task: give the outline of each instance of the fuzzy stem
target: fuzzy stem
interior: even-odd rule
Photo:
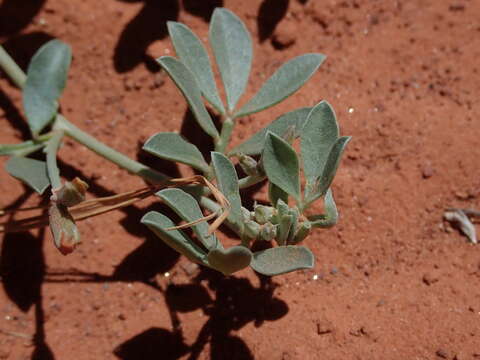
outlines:
[[[61,181],[59,171],[57,164],[57,152],[60,146],[64,133],[63,131],[54,131],[52,136],[48,142],[44,150],[46,154],[47,171],[53,191],[61,187]]]
[[[149,167],[134,160],[107,146],[90,135],[84,132],[71,123],[61,115],[57,115],[57,120],[55,125],[57,129],[62,129],[67,135],[96,153],[101,156],[132,173],[141,177],[151,183],[159,183],[169,179],[169,177]]]
[[[226,116],[224,119],[222,127],[220,136],[216,142],[215,147],[215,151],[219,152],[224,153],[230,140],[231,135],[235,124],[233,120],[230,116]]]
[[[16,85],[20,88],[22,88],[26,80],[26,75],[23,71],[11,57],[4,49],[0,44],[0,66]]]

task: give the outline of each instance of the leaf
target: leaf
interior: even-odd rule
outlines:
[[[23,105],[30,129],[34,137],[37,137],[43,128],[51,122],[56,114],[58,107],[57,101],[64,89],[66,84],[68,70],[71,62],[71,50],[68,45],[58,40],[51,40],[40,48],[33,57],[29,65],[27,73],[27,78],[23,90]]]
[[[23,156],[34,152],[40,149],[46,145],[43,143],[39,143],[29,140],[24,142],[16,144],[0,144],[0,156],[10,155],[19,156]]]
[[[328,189],[325,196],[324,205],[325,211],[325,215],[319,215],[309,216],[309,219],[313,227],[328,228],[334,226],[338,221],[338,212],[333,196],[331,189]]]
[[[195,198],[182,190],[175,188],[169,188],[157,192],[156,195],[163,201],[182,219],[187,222],[195,221],[204,217],[204,216]],[[205,245],[205,247],[209,250],[219,247],[221,247],[221,245],[213,234],[209,235],[208,232],[208,222],[203,221],[191,226],[198,239]]]
[[[350,136],[345,136],[337,139],[330,151],[328,158],[321,176],[318,181],[318,187],[316,191],[320,196],[324,195],[330,186],[334,178],[340,162],[343,153],[347,145],[351,138]]]
[[[250,250],[243,246],[235,246],[225,250],[223,249],[214,249],[208,253],[208,260],[211,267],[221,272],[225,275],[229,275],[235,272],[245,268],[249,266],[251,262],[252,258],[252,254]]]
[[[209,171],[209,167],[201,153],[196,146],[188,142],[180,134],[169,132],[162,133],[157,133],[148,139],[143,146],[143,150],[148,152],[163,159],[187,164],[203,172]]]
[[[270,203],[275,207],[276,206],[278,201],[281,199],[283,202],[288,203],[288,194],[281,189],[273,183],[269,182],[268,185],[268,191]]]
[[[303,168],[307,182],[307,186],[313,185],[318,177],[322,174],[330,152],[330,150],[338,138],[339,134],[339,130],[334,111],[328,102],[322,101],[313,108],[309,114],[300,135],[301,143],[301,150],[303,162]]]
[[[293,216],[289,215],[283,215],[279,217],[279,222],[277,230],[276,240],[279,246],[281,246],[286,245],[292,225],[293,225]]]
[[[321,54],[306,54],[297,57],[291,60],[278,69],[267,81],[253,98],[238,111],[235,117],[240,117],[255,113],[270,107],[282,101],[300,88],[317,70],[326,57]]]
[[[284,135],[290,127],[295,126],[297,136],[300,134],[311,108],[305,107],[287,113],[277,118],[266,127],[255,134],[246,141],[230,151],[229,155],[237,155],[241,154],[248,155],[256,155],[262,152],[265,140],[265,137],[268,131],[280,136]]]
[[[22,181],[39,193],[42,194],[50,184],[49,178],[47,174],[47,167],[45,162],[27,158],[14,156],[8,160],[5,166],[7,172],[14,177]]]
[[[141,218],[141,223],[147,225],[152,232],[153,232],[169,246],[185,256],[190,260],[199,264],[208,265],[206,258],[207,254],[197,245],[181,230],[174,230],[166,231],[165,229],[176,225],[167,217],[160,213],[154,211],[150,211]]]
[[[221,8],[216,8],[213,13],[210,25],[209,34],[209,38],[225,89],[228,109],[232,111],[235,107],[240,97],[245,90],[251,68],[252,56],[252,42],[249,34],[244,24],[237,16],[227,9]]]
[[[263,166],[268,179],[274,184],[297,200],[301,199],[300,198],[299,164],[297,154],[291,145],[278,136],[270,132],[267,132],[262,158]]]
[[[224,114],[225,110],[222,102],[219,96],[218,91],[207,52],[198,37],[185,25],[177,22],[169,21],[167,24],[169,32],[171,38],[177,55],[185,66],[192,72],[203,95],[220,113]]]
[[[181,91],[188,103],[191,110],[199,124],[206,133],[215,138],[219,136],[218,132],[202,100],[200,88],[199,87],[192,72],[180,61],[170,56],[163,56],[156,60],[163,68]]]
[[[49,208],[49,222],[52,235],[54,239],[54,243],[58,250],[64,255],[72,253],[80,242],[80,234],[73,218],[66,206],[53,202]]]
[[[314,267],[314,256],[308,248],[301,246],[282,246],[280,247],[276,247],[253,253],[253,258],[250,266],[259,273],[269,276],[277,275],[286,273],[301,269],[309,269]]]
[[[230,160],[224,155],[218,152],[211,152],[212,163],[219,189],[231,204],[231,210],[228,219],[236,224],[240,232],[243,232],[243,217],[241,207],[242,204],[239,192],[239,188],[238,177],[234,167]]]

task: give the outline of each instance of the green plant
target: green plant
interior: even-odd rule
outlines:
[[[252,61],[252,46],[250,36],[243,22],[229,10],[219,8],[213,13],[209,31],[210,42],[226,96],[226,104],[221,100],[208,54],[198,37],[184,24],[168,22],[169,32],[178,58],[165,56],[158,59],[159,63],[181,91],[199,125],[212,138],[215,145],[210,161],[206,160],[198,148],[176,133],[157,133],[142,146],[144,150],[161,158],[189,165],[204,176],[192,179],[197,183],[209,184],[208,180],[216,182],[220,193],[211,186],[175,188],[179,184],[161,173],[124,156],[84,133],[58,113],[58,99],[64,87],[71,56],[69,47],[57,40],[47,43],[33,57],[26,76],[0,47],[0,64],[18,86],[22,87],[24,109],[32,134],[32,140],[16,145],[0,146],[0,154],[11,156],[6,166],[7,171],[41,193],[51,184],[52,190],[49,220],[57,247],[64,253],[71,252],[80,238],[74,220],[133,202],[154,192],[167,205],[187,224],[176,226],[172,220],[158,212],[148,212],[141,221],[166,243],[195,262],[229,274],[249,266],[264,275],[275,275],[312,267],[315,259],[309,249],[299,245],[315,227],[328,228],[337,222],[338,214],[330,187],[349,137],[340,137],[334,110],[325,100],[311,108],[305,107],[284,114],[239,146],[227,149],[237,119],[266,109],[280,102],[298,90],[316,71],[325,58],[322,54],[305,54],[287,62],[270,77],[254,97],[241,107],[236,106],[247,85]],[[155,185],[143,190],[114,197],[108,209],[105,201],[84,201],[87,185],[78,179],[62,184],[56,162],[56,153],[64,136],[68,136],[88,147],[102,156]],[[267,179],[270,205],[256,205],[250,210],[242,206],[240,190]],[[213,231],[221,220],[238,234],[242,244],[225,249]],[[318,199],[324,199],[325,214],[307,216],[307,209]],[[276,246],[252,253],[250,246],[255,241],[277,242]],[[204,99],[221,118],[221,130],[217,131]],[[201,208],[210,210],[210,217],[224,215],[209,228]],[[46,153],[46,161],[35,160],[26,156],[41,149]],[[234,163],[235,158],[245,173],[245,177],[239,179]],[[192,228],[195,238],[191,238],[181,229],[186,226]],[[297,138],[300,143],[300,155],[292,145]],[[301,169],[306,183],[301,187]],[[191,182],[188,178],[180,184]]]

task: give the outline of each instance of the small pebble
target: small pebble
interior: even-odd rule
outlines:
[[[434,172],[434,169],[429,165],[425,165],[422,169],[422,177],[425,179],[427,179],[433,176]]]
[[[280,49],[288,48],[296,42],[296,29],[294,24],[290,22],[282,21],[284,22],[279,23],[273,35],[272,40],[273,45],[277,48]]]

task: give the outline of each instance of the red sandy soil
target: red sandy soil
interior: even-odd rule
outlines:
[[[52,36],[72,45],[74,56],[67,89],[61,101],[62,112],[78,126],[131,157],[137,157],[175,176],[176,168],[139,154],[139,145],[157,131],[178,131],[198,143],[208,144],[193,123],[180,93],[152,59],[174,52],[165,30],[165,20],[177,20],[187,24],[206,40],[209,19],[213,6],[222,5],[240,15],[253,35],[255,58],[246,101],[281,63],[305,52],[320,52],[329,56],[316,75],[296,94],[275,108],[241,120],[235,133],[235,145],[284,112],[326,99],[335,107],[343,134],[353,136],[333,186],[341,216],[339,224],[331,230],[317,230],[306,242],[316,256],[315,268],[269,279],[260,278],[249,269],[227,278],[211,271],[192,269],[187,261],[162,244],[138,222],[144,212],[161,206],[152,201],[79,223],[84,242],[74,254],[63,258],[53,246],[49,232],[41,230],[1,237],[0,359],[370,359],[480,359],[480,249],[442,221],[443,210],[449,207],[480,208],[480,107],[477,100],[480,90],[480,2],[472,0],[340,1],[333,0],[157,1],[2,0],[0,10],[0,40],[24,69],[35,50]],[[60,151],[62,173],[68,180],[79,175],[91,184],[91,196],[102,196],[143,187],[143,183],[70,140]],[[0,79],[0,143],[16,143],[28,136],[22,114],[20,93],[4,77]],[[0,207],[39,202],[36,195],[25,193],[22,184],[0,172]],[[265,196],[262,189],[253,198]]]

